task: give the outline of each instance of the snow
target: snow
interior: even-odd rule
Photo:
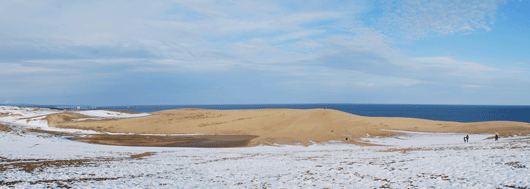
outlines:
[[[463,138],[467,134],[457,133],[437,133],[417,132],[405,131],[389,130],[387,131],[400,132],[404,134],[399,136],[393,137],[382,137],[366,138],[362,138],[364,142],[368,142],[374,144],[393,146],[406,147],[415,147],[435,145],[448,144],[457,144],[464,143]],[[470,143],[486,140],[486,138],[494,136],[494,134],[470,134]]]
[[[118,158],[146,152],[158,152],[154,155],[139,159],[126,159],[118,161],[101,161],[95,166],[49,168],[39,173],[30,174],[20,170],[13,169],[3,172],[0,181],[9,182],[22,180],[29,181],[57,179],[110,177],[120,179],[94,182],[73,182],[71,187],[140,188],[152,187],[181,188],[243,188],[247,187],[294,188],[369,188],[387,186],[394,188],[424,188],[428,187],[443,188],[501,188],[506,185],[523,187],[530,186],[530,172],[528,168],[516,168],[510,164],[517,161],[517,165],[529,165],[530,157],[529,146],[530,138],[518,138],[524,142],[514,142],[514,138],[496,142],[489,140],[485,140],[467,144],[447,144],[436,147],[425,147],[421,150],[401,151],[393,151],[404,147],[366,147],[342,144],[314,145],[308,147],[298,146],[263,146],[240,148],[173,148],[108,146],[80,143],[53,137],[38,137],[32,134],[20,135],[12,133],[0,133],[0,156],[9,159],[30,159],[34,158],[55,160],[64,159],[101,158]],[[20,183],[17,187],[38,187],[42,185],[33,186],[26,183]]]
[[[83,111],[75,112],[81,114],[88,116],[104,118],[125,118],[138,117],[150,115],[151,114],[145,113],[131,114],[120,112],[109,111],[103,110],[86,110],[88,111]]]
[[[0,113],[6,113],[10,115],[5,117],[0,117],[0,123],[9,125],[13,124],[21,126],[28,128],[38,128],[44,130],[50,131],[67,132],[74,133],[93,134],[97,134],[100,132],[86,130],[74,129],[65,129],[50,127],[45,117],[51,114],[62,113],[77,113],[93,117],[91,118],[79,119],[75,121],[79,121],[92,119],[96,120],[107,119],[114,119],[135,117],[146,116],[151,114],[143,113],[135,114],[131,114],[120,112],[109,111],[101,110],[77,111],[66,111],[43,108],[38,109],[30,107],[4,106],[0,106]],[[11,116],[16,115],[18,116]]]
[[[0,173],[0,188],[9,188],[1,183],[18,181],[61,180],[85,178],[116,178],[115,180],[93,181],[73,181],[64,183],[73,188],[265,188],[425,188],[489,188],[530,187],[530,137],[522,136],[502,139],[497,141],[484,138],[489,135],[470,135],[470,143],[463,143],[463,134],[406,132],[397,138],[364,138],[373,143],[392,146],[359,146],[341,143],[315,144],[307,147],[290,145],[235,148],[177,148],[112,146],[89,144],[67,140],[62,138],[31,133],[0,132],[0,157],[11,159],[41,159],[56,160],[89,158],[95,160],[106,158],[111,160],[95,161],[93,165],[48,167],[40,171],[29,173],[19,169],[8,169]],[[55,183],[42,183],[20,182],[13,185],[17,188],[42,188]],[[138,159],[127,158],[133,154],[140,154],[147,152],[156,152],[156,154]],[[11,164],[0,159],[0,166]]]

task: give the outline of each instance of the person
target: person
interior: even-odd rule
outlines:
[[[463,140],[464,138],[464,144],[466,141],[466,137],[464,135]]]
[[[469,135],[466,135],[466,142],[469,142]]]
[[[499,136],[498,135],[496,132],[495,137],[495,141],[498,141]]]

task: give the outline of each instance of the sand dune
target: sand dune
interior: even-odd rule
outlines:
[[[225,134],[254,135],[259,136],[251,141],[250,145],[271,145],[275,143],[286,144],[298,144],[308,145],[312,142],[324,142],[333,140],[362,145],[370,145],[360,140],[368,135],[372,137],[379,136],[391,136],[401,134],[387,130],[397,130],[431,132],[450,132],[476,134],[481,133],[493,133],[498,132],[501,136],[526,135],[530,133],[530,123],[500,121],[465,123],[427,120],[410,118],[365,117],[329,109],[310,109],[306,110],[294,109],[267,109],[245,110],[218,110],[196,109],[175,109],[151,113],[149,116],[122,119],[90,120],[76,122],[72,119],[83,117],[72,113],[64,114],[54,114],[47,117],[49,125],[60,128],[70,128],[123,133],[154,134],[193,134],[197,133],[208,134]]]

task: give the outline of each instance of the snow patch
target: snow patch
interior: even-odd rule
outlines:
[[[101,110],[86,110],[88,111],[83,111],[75,112],[81,114],[82,114],[87,116],[103,118],[123,118],[140,117],[149,115],[151,115],[147,113],[131,114],[120,112],[111,111]]]
[[[72,133],[95,134],[102,134],[99,132],[87,130],[73,129],[65,129],[50,127],[45,117],[52,114],[61,113],[77,113],[93,117],[94,118],[79,119],[73,121],[79,121],[91,119],[95,119],[99,120],[103,119],[124,118],[138,117],[150,115],[146,113],[136,114],[131,114],[120,112],[109,111],[101,110],[77,111],[73,112],[69,111],[57,110],[45,108],[22,107],[12,106],[0,106],[0,113],[8,113],[9,115],[18,114],[22,116],[14,116],[0,117],[0,123],[7,124],[14,124],[28,128],[37,128],[48,131],[67,132]]]
[[[468,134],[456,133],[440,133],[418,132],[405,131],[393,130],[389,130],[387,131],[400,132],[404,134],[394,137],[382,137],[364,138],[360,138],[364,141],[369,142],[373,144],[394,146],[399,147],[415,147],[432,145],[453,144],[463,144],[464,142],[463,137]],[[486,138],[494,136],[494,134],[469,134],[469,138],[469,144],[474,143],[486,142],[490,142],[494,140],[486,140]]]

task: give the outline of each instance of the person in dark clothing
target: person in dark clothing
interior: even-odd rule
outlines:
[[[466,137],[464,135],[464,139],[463,137],[464,140],[464,144],[466,141]]]
[[[469,135],[466,135],[466,142],[469,142]]]
[[[498,141],[499,136],[497,135],[499,134],[495,134],[495,141]]]

